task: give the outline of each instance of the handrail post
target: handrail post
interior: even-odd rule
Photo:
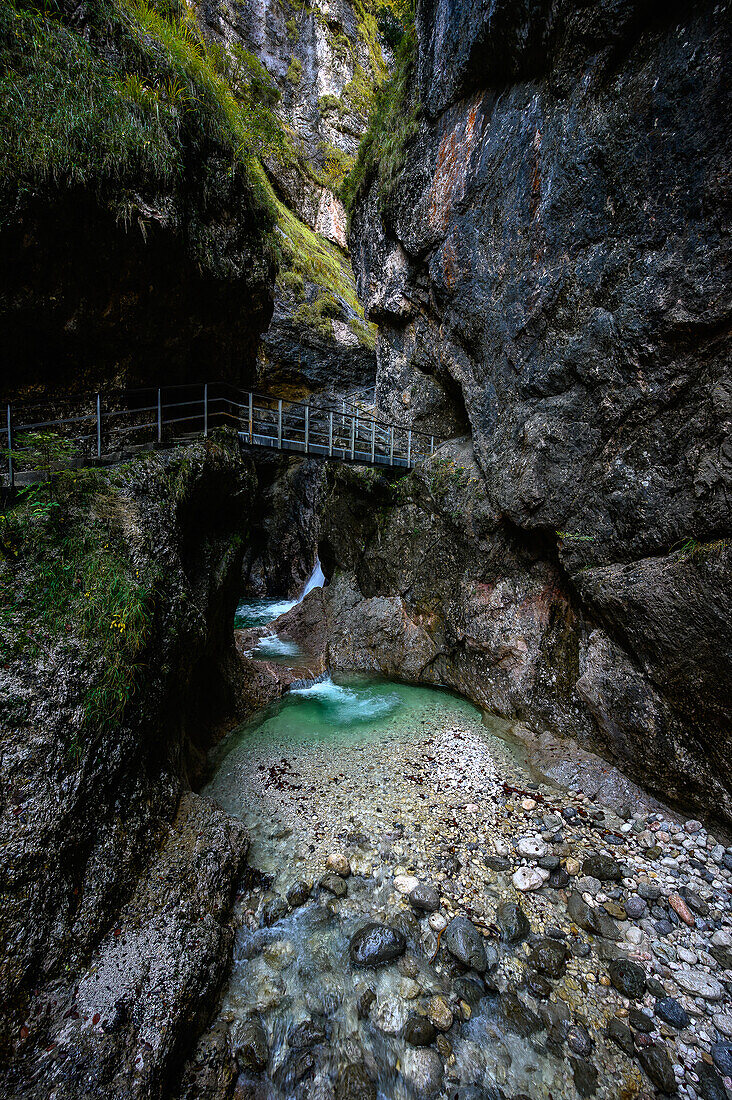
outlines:
[[[393,466],[394,464],[394,429],[393,424],[390,428],[390,444],[389,457],[390,465]]]
[[[282,399],[278,399],[278,449],[282,450]]]
[[[14,470],[12,452],[12,420],[11,403],[7,404],[7,428],[8,450],[8,464],[9,484],[11,489],[14,488]]]
[[[207,382],[204,386],[204,437],[207,437],[208,433],[208,386]]]
[[[431,456],[434,452],[434,435],[431,436],[430,449],[430,454]]]
[[[161,389],[158,387],[157,396],[157,441],[159,445],[162,440],[162,412]]]
[[[249,443],[252,444],[253,442],[253,394],[251,390],[249,393]]]
[[[375,462],[375,434],[376,424],[375,420],[372,420],[371,447],[371,461],[373,465]]]
[[[351,459],[353,460],[355,457],[355,435],[356,419],[355,415],[352,415],[351,420]]]
[[[309,413],[310,409],[309,405],[305,405],[305,453],[308,454],[309,452]]]
[[[329,457],[332,457],[333,453],[333,414],[332,409],[329,414]]]
[[[413,430],[409,429],[408,434],[407,462],[407,468],[411,468],[411,460],[412,438],[412,431]]]
[[[101,397],[100,393],[96,393],[96,415],[97,437],[97,457],[101,459],[101,431],[102,427],[101,414]]]

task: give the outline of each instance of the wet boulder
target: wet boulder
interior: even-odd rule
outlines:
[[[377,967],[392,962],[403,954],[406,948],[406,938],[402,932],[386,925],[373,922],[367,924],[355,933],[350,942],[349,951],[352,964],[359,967]]]
[[[359,1063],[353,1063],[343,1067],[339,1076],[336,1089],[336,1100],[377,1100],[377,1090],[364,1065]]]
[[[266,1067],[269,1059],[269,1050],[266,1032],[260,1020],[256,1017],[250,1017],[239,1027],[232,1030],[232,1044],[238,1068],[240,1072],[248,1071],[258,1073]]]
[[[627,959],[615,959],[610,962],[608,969],[611,982],[615,989],[628,999],[637,1000],[643,997],[646,986],[646,978],[644,969],[639,964]]]
[[[565,970],[567,957],[569,953],[565,944],[561,942],[544,936],[535,945],[529,957],[529,965],[541,974],[553,979],[561,977]]]
[[[499,905],[496,915],[496,921],[501,930],[501,939],[510,943],[518,943],[525,939],[530,933],[530,924],[523,909],[520,904],[508,901]]]
[[[457,916],[452,920],[443,934],[443,943],[452,956],[463,965],[480,973],[485,972],[488,967],[488,959],[481,934],[468,918],[461,916]]]

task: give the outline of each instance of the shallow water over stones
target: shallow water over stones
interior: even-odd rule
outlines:
[[[215,774],[205,793],[245,821],[252,835],[250,867],[237,899],[234,963],[219,1017],[239,1073],[235,1097],[404,1100],[433,1096],[472,1100],[651,1097],[655,1081],[683,1080],[683,1062],[673,1043],[693,1049],[695,1040],[688,1027],[678,1037],[669,1012],[653,1017],[654,998],[670,993],[680,996],[695,1028],[701,1017],[711,1041],[719,1035],[703,1014],[724,1006],[693,1002],[684,990],[694,982],[655,953],[655,938],[626,918],[621,902],[658,890],[653,915],[673,915],[663,900],[671,892],[634,838],[645,829],[663,830],[642,811],[631,826],[578,795],[535,782],[511,746],[509,724],[483,717],[470,703],[440,691],[354,678],[335,683],[328,678],[301,686],[226,740],[214,758]],[[607,965],[615,958],[631,958],[649,974],[648,988],[629,991],[640,999],[629,1002],[612,980]],[[533,889],[516,889],[516,871],[532,871]],[[697,935],[677,920],[681,949]],[[698,855],[709,842],[704,832],[693,837]]]

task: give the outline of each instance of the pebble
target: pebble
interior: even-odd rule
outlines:
[[[428,1047],[411,1047],[406,1050],[401,1065],[401,1072],[409,1087],[417,1100],[429,1100],[441,1090],[444,1071],[443,1063],[437,1052]]]
[[[692,928],[695,927],[696,922],[694,917],[685,901],[679,894],[674,892],[670,894],[668,901],[670,906],[680,919],[688,926]]]
[[[345,854],[338,852],[333,852],[327,856],[326,863],[326,871],[330,872],[345,878],[349,877],[351,873],[351,866]]]
[[[430,1022],[438,1031],[449,1031],[453,1023],[453,1014],[445,998],[441,996],[437,996],[430,999],[427,1006],[427,1015]]]
[[[541,839],[534,837],[521,837],[518,842],[517,847],[519,854],[527,858],[537,859],[545,855],[548,850],[547,846]]]
[[[544,883],[544,878],[539,868],[521,867],[514,872],[512,877],[512,881],[515,888],[521,892],[535,891],[541,888]]]
[[[409,1044],[416,1047],[428,1046],[434,1041],[436,1032],[432,1023],[424,1016],[413,1015],[408,1018],[404,1026],[403,1033],[404,1040]]]
[[[481,935],[469,919],[461,915],[452,920],[443,934],[442,942],[450,953],[465,966],[475,970],[479,973],[483,973],[488,967],[488,959]]]
[[[665,997],[656,1001],[654,1009],[655,1015],[664,1022],[675,1028],[682,1029],[686,1028],[690,1025],[690,1020],[686,1011],[676,999],[671,997]]]
[[[632,999],[640,999],[645,991],[646,985],[645,971],[639,964],[627,959],[617,959],[611,961],[608,968],[611,983],[622,995]]]
[[[394,887],[400,894],[407,895],[411,894],[419,885],[419,880],[414,876],[402,874],[394,877]]]
[[[404,953],[406,946],[406,939],[403,933],[391,927],[374,922],[370,922],[357,931],[351,938],[349,949],[352,965],[360,967],[376,967],[381,966],[394,960]]]
[[[320,879],[320,886],[324,889],[338,898],[344,897],[347,893],[347,884],[341,876],[334,873],[327,873]]]
[[[429,926],[432,930],[437,932],[441,931],[447,927],[448,921],[444,914],[441,912],[434,912],[429,915],[428,922]]]
[[[438,893],[434,887],[427,883],[420,883],[408,894],[409,900],[413,907],[421,911],[432,913],[440,909],[440,898]]]

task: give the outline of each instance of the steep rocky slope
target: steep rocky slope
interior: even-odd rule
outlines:
[[[610,754],[665,793],[731,812],[728,740],[732,651],[729,615],[732,391],[729,380],[729,238],[725,62],[729,55],[729,5],[699,4],[691,10],[638,3],[460,6],[425,0],[417,6],[417,53],[404,61],[393,133],[374,140],[359,161],[351,241],[367,314],[379,323],[378,393],[385,412],[446,434],[469,426],[489,523],[470,572],[481,588],[470,598],[463,647],[488,606],[495,636],[482,638],[485,688],[503,713],[521,713],[522,700],[503,690],[506,664],[525,660],[504,650],[516,631],[541,664],[555,653],[545,623],[565,624],[559,683],[539,677],[532,689],[537,716],[555,711],[554,728],[565,735],[589,730]],[[366,577],[365,553],[358,580],[363,596],[414,596],[413,582],[378,570]],[[514,620],[513,585],[526,597],[539,573],[543,612],[528,628]],[[418,603],[439,602],[443,581],[426,578]],[[429,550],[429,526],[423,510],[418,525]],[[453,538],[462,552],[467,512]],[[556,710],[560,698],[570,710],[560,718]]]
[[[183,1043],[224,976],[230,937],[226,925],[232,892],[247,851],[246,832],[192,794],[180,799],[219,727],[247,710],[231,626],[241,578],[242,540],[257,482],[233,440],[224,436],[180,450],[137,459],[126,466],[62,475],[50,496],[43,488],[2,515],[2,673],[0,677],[0,750],[2,765],[0,949],[2,1018],[0,1061],[12,1059],[3,1094],[83,1096],[88,1085],[115,1093],[117,1074],[130,1078],[126,1095],[158,1095]]]

